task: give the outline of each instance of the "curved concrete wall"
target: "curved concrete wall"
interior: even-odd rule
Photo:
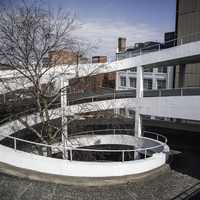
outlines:
[[[50,158],[32,154],[16,150],[0,145],[0,162],[5,163],[12,166],[33,171],[53,175],[69,176],[80,177],[103,177],[120,176],[137,174],[146,172],[152,170],[161,166],[165,164],[166,160],[166,153],[155,153],[152,157],[145,159],[133,161],[121,162],[111,162],[107,163],[99,162],[88,162],[72,161],[57,159]]]

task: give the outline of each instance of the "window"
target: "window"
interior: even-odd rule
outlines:
[[[125,87],[126,85],[126,77],[122,76],[120,76],[120,85]]]
[[[136,78],[130,77],[129,79],[130,83],[130,87],[136,88]]]
[[[129,117],[134,118],[135,116],[135,111],[133,110],[129,110]]]
[[[133,68],[131,68],[130,71],[133,72],[137,72],[137,68],[135,67]]]
[[[167,73],[167,67],[159,67],[158,70],[159,73]]]
[[[166,89],[166,80],[157,80],[157,89]]]
[[[149,89],[151,90],[152,88],[152,79],[144,79],[144,89],[150,90]]]
[[[126,113],[125,108],[120,108],[120,114],[121,116],[125,116]]]
[[[144,68],[144,72],[153,72],[153,68]]]

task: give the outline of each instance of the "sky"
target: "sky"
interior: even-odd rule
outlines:
[[[152,40],[155,41],[163,41],[165,32],[175,31],[176,0],[47,0],[51,8],[61,7],[63,10],[70,11],[75,14],[77,19],[81,25],[75,32],[75,35],[84,41],[88,41],[99,48],[91,54],[95,55],[107,55],[112,58],[114,57],[117,49],[117,41],[118,37],[127,37],[127,46],[133,46],[137,42],[143,42]]]

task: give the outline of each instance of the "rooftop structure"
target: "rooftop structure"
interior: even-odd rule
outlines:
[[[107,56],[93,56],[92,59],[92,63],[107,63]]]

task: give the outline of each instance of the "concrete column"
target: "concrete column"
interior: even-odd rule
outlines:
[[[116,75],[115,82],[115,90],[119,90],[120,80],[119,75],[120,77],[120,72],[115,72],[115,77]]]
[[[173,80],[174,76],[173,78],[174,72],[174,67],[173,66],[169,66],[167,69],[167,83],[166,87],[168,87],[165,89],[172,89],[173,87]]]
[[[68,84],[68,80],[65,80],[63,76],[61,79],[61,108],[62,112],[61,110],[62,118],[62,141],[63,147],[66,147],[67,145],[67,140],[66,140],[68,137],[68,126],[67,121],[68,123],[67,115],[68,117],[68,112],[67,95],[67,90],[66,86],[67,87],[69,83]],[[67,151],[63,151],[63,158],[66,159],[68,158],[68,154]]]
[[[181,64],[180,66],[179,64],[179,70],[178,79],[179,77],[178,82],[178,87],[180,88],[184,87],[185,73],[185,67],[186,65],[185,64]]]
[[[115,92],[119,90],[120,78],[119,80],[120,72],[115,72]],[[120,109],[116,108],[116,103],[115,101],[114,114],[115,117],[119,115],[119,110]]]
[[[155,90],[157,89],[157,84],[156,73],[158,73],[158,68],[153,68],[152,77],[152,89]]]
[[[135,114],[135,136],[140,137],[142,134],[142,117],[140,113],[140,106],[141,98],[143,98],[143,68],[142,66],[138,66],[137,69],[137,79],[136,96],[137,102]]]

